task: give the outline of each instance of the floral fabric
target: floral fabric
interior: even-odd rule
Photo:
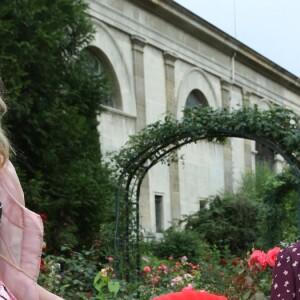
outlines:
[[[278,254],[276,262],[273,271],[273,276],[272,285],[271,296],[270,300],[287,300],[300,299],[300,242],[297,242],[289,247],[280,251]]]

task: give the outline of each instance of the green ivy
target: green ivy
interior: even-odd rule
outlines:
[[[113,158],[123,179],[127,179],[134,175],[143,174],[145,169],[144,166],[148,160],[150,167],[159,161],[169,163],[175,159],[174,151],[184,145],[201,140],[205,139],[222,143],[229,137],[238,137],[255,140],[259,140],[270,145],[290,159],[291,163],[298,168],[300,167],[300,141],[299,116],[292,111],[282,107],[275,107],[269,110],[261,111],[255,106],[252,107],[229,111],[228,109],[199,108],[185,109],[183,120],[177,120],[172,114],[166,114],[164,119],[149,125],[135,135],[130,137],[129,141],[125,145]]]
[[[223,144],[228,137],[235,137],[256,140],[270,147],[285,158],[291,166],[295,174],[300,177],[300,141],[299,118],[293,111],[282,107],[273,107],[272,109],[263,111],[254,106],[233,110],[229,110],[224,108],[216,109],[209,107],[188,109],[184,110],[184,116],[180,121],[171,114],[167,113],[163,119],[149,125],[137,134],[132,136],[121,150],[112,157],[118,172],[119,180],[117,229],[116,233],[118,250],[125,255],[124,266],[128,265],[130,254],[129,248],[135,248],[134,243],[138,243],[138,216],[136,212],[139,194],[138,184],[142,181],[148,170],[158,162],[169,164],[180,159],[176,150],[184,145],[202,140],[215,141]]]

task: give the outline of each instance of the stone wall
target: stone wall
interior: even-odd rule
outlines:
[[[217,28],[170,0],[87,0],[91,7],[88,11],[92,18],[96,29],[95,39],[91,45],[106,57],[115,76],[115,82],[118,92],[115,108],[109,108],[101,116],[99,129],[101,134],[101,145],[104,152],[118,149],[125,143],[129,136],[137,132],[145,126],[161,118],[167,110],[180,119],[188,96],[194,90],[201,91],[209,105],[215,108],[226,107],[233,109],[256,104],[263,109],[267,109],[273,105],[284,105],[300,113],[300,80],[296,77]],[[155,232],[157,213],[155,206],[155,195],[162,196],[162,220],[164,229],[177,222],[183,214],[187,214],[199,210],[199,200],[226,190],[233,191],[237,186],[241,175],[246,169],[255,169],[255,142],[239,139],[231,139],[224,146],[204,141],[180,149],[179,153],[185,156],[184,164],[172,165],[158,165],[152,168],[143,183],[140,201],[141,226],[148,232]],[[282,161],[277,158],[278,169],[282,167]]]

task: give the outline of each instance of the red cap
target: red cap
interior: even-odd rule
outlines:
[[[161,296],[151,299],[154,300],[228,300],[226,297],[208,293],[203,291],[188,290],[184,290],[180,292],[171,293]]]

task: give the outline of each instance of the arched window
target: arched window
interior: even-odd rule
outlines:
[[[118,109],[122,108],[120,96],[120,91],[116,75],[109,61],[105,55],[98,49],[94,47],[87,47],[81,52],[85,57],[85,61],[86,67],[88,71],[94,74],[102,77],[104,81],[103,88],[103,104],[106,106]]]
[[[206,98],[200,90],[195,89],[191,91],[187,99],[185,106],[189,108],[198,107],[203,107],[208,106],[208,103]]]

